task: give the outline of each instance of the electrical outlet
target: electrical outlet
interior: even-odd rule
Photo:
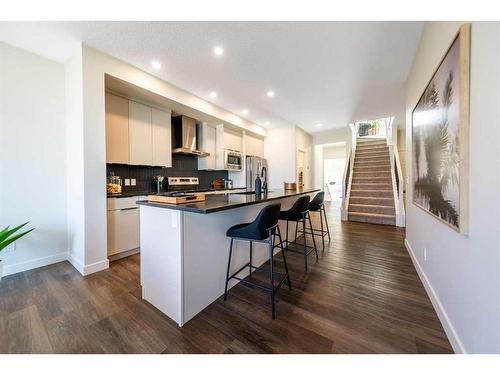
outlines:
[[[425,261],[427,260],[427,250],[425,246],[423,249],[424,262]]]
[[[130,186],[130,179],[126,178],[124,181],[125,181],[125,186]]]
[[[131,179],[131,186],[136,186],[136,179],[134,178],[135,179]]]
[[[16,251],[16,242],[11,243],[9,246],[6,247],[4,251],[7,253]]]

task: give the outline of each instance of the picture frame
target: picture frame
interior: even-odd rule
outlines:
[[[470,24],[464,24],[459,29],[431,77],[412,112],[411,121],[412,132],[411,169],[412,203],[459,233],[468,235],[469,137],[470,73]]]

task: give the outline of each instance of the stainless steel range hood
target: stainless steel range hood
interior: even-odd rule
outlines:
[[[197,145],[197,127],[195,119],[184,116],[179,116],[175,117],[172,117],[172,154],[188,154],[203,157],[209,156],[210,154],[206,152],[198,150]]]

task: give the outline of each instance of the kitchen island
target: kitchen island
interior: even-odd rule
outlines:
[[[319,189],[303,189],[290,191],[274,190],[258,197],[253,194],[235,193],[231,194],[207,195],[205,201],[175,205],[145,201],[139,201],[140,211],[141,281],[143,299],[149,302],[176,322],[181,326],[225,293],[224,289],[230,240],[226,236],[227,229],[236,224],[253,221],[262,208],[270,203],[280,202],[283,210],[290,208],[300,195],[308,194],[313,195]],[[231,268],[234,272],[249,261],[249,243],[245,241],[235,241]],[[267,245],[254,242],[253,265],[260,266],[268,260]],[[280,223],[281,232],[285,234],[285,223]],[[290,225],[289,236],[293,235],[295,228]],[[229,287],[236,285],[236,280],[231,280]],[[247,271],[243,271],[240,276],[245,277]]]

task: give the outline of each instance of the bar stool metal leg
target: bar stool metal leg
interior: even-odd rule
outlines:
[[[225,287],[224,300],[227,300],[227,296],[228,284],[230,273],[230,269],[232,253],[234,240],[232,237],[231,239],[229,255],[227,270],[227,274],[226,278]]]
[[[294,243],[295,242],[297,242],[298,228],[298,222],[296,222],[295,235]]]
[[[278,236],[280,244],[281,252],[283,258],[284,266],[287,277],[289,289],[291,292],[292,288],[289,273],[288,269],[287,264],[285,253],[282,241],[282,239],[279,226],[278,225],[277,230]]]
[[[321,210],[321,208],[320,207],[319,217],[320,215],[321,230],[322,246],[322,248],[323,252],[325,248],[324,243],[324,231],[323,222],[323,218]]]
[[[249,261],[250,266],[249,271],[249,278],[253,277],[252,276],[252,267],[253,249],[253,241],[249,241],[250,245],[249,244],[250,248]]]
[[[315,238],[311,221],[310,214],[311,213],[307,212],[307,217],[309,222],[311,233],[312,238],[314,247],[315,254],[316,256],[316,260],[318,260],[319,259],[317,250]],[[304,228],[304,233],[305,231],[305,226]]]
[[[325,222],[327,230],[328,238],[329,238],[329,242],[331,241],[330,232],[328,223],[327,218],[326,211],[324,207],[324,206],[323,204],[322,208],[325,220]]]
[[[274,250],[273,237],[271,232],[270,230],[269,237],[269,260],[270,264],[269,268],[270,286],[271,299],[272,309],[272,318],[274,321],[275,317],[275,291],[274,282],[273,261],[273,248]]]
[[[304,254],[305,268],[306,273],[308,269],[307,254],[306,238],[305,231],[306,228],[305,223],[305,214],[303,214],[302,224],[303,228],[304,238]]]

